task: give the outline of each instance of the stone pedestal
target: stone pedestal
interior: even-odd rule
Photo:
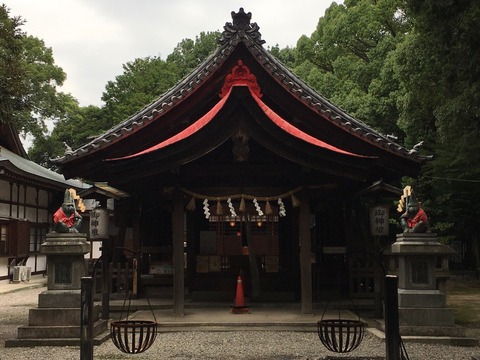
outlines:
[[[446,307],[446,300],[445,293],[440,290],[445,288],[442,284],[446,279],[445,275],[448,270],[448,256],[454,252],[450,247],[440,244],[437,240],[436,234],[428,233],[406,233],[397,235],[396,242],[391,245],[391,253],[396,259],[398,263],[398,296],[400,335],[439,336],[464,336],[463,328],[455,326],[453,313],[452,309]],[[442,275],[437,278],[437,274]]]
[[[86,271],[84,255],[90,251],[90,246],[86,239],[86,234],[62,233],[51,233],[46,236],[46,240],[41,246],[41,252],[47,255],[47,271],[48,279],[47,290],[39,294],[38,308],[30,309],[28,326],[18,327],[18,339],[5,341],[5,347],[28,346],[43,346],[80,345],[80,335],[81,277],[85,276]],[[94,310],[94,336],[106,331],[106,321],[99,321],[99,309],[97,305]]]
[[[41,246],[41,252],[47,255],[47,275],[48,277],[47,290],[39,295],[39,308],[80,308],[81,277],[85,276],[85,262],[84,255],[90,251],[90,246],[86,239],[86,234],[62,233],[51,233],[47,235],[46,240]]]

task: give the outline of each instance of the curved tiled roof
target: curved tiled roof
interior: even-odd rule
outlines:
[[[250,23],[251,13],[245,13],[241,7],[238,13],[232,12],[233,23],[226,23],[222,35],[218,41],[219,45],[215,52],[210,56],[193,72],[149,105],[123,122],[113,127],[102,135],[78,149],[67,153],[61,158],[54,160],[59,163],[65,163],[72,159],[93,153],[110,145],[134,133],[148,124],[180,103],[205,82],[215,70],[219,68],[241,41],[263,67],[282,87],[307,106],[338,127],[351,134],[387,151],[420,163],[424,162],[427,158],[394,142],[388,137],[383,135],[359,120],[354,118],[336,106],[305,83],[273,56],[262,46],[264,42],[261,38],[258,25],[254,23]]]
[[[46,168],[11,151],[1,146],[0,147],[0,168],[8,170],[10,176],[16,176],[16,178],[21,178],[24,182],[40,183],[46,186],[53,187],[57,189],[64,189],[68,187],[72,187],[78,189],[84,189],[90,186],[81,181],[72,179],[67,180],[64,176]]]

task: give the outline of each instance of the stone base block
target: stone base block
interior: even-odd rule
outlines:
[[[38,301],[38,308],[79,308],[81,304],[81,290],[47,290],[39,294]]]
[[[400,326],[442,326],[446,327],[455,325],[454,318],[453,310],[448,308],[407,308],[399,307],[399,322]]]
[[[90,246],[87,240],[86,234],[82,233],[48,233],[46,236],[45,242],[41,244],[41,252],[48,255],[75,255],[80,254],[82,255],[88,253],[90,250]]]
[[[465,329],[461,327],[457,326],[400,326],[400,335],[405,336],[419,336],[440,337],[444,336],[453,337],[465,337]]]
[[[35,308],[29,310],[29,326],[65,326],[69,325],[78,326],[80,323],[81,318],[80,317],[80,308]],[[99,318],[100,307],[95,305],[93,315],[95,320]]]
[[[399,307],[408,308],[425,308],[429,307],[436,308],[444,308],[446,305],[445,295],[438,290],[412,290],[398,289],[398,303]]]

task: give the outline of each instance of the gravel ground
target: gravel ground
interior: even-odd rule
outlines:
[[[110,340],[94,348],[94,359],[174,359],[178,360],[189,359],[254,359],[277,360],[289,359],[302,360],[348,359],[379,360],[385,358],[385,343],[367,333],[359,348],[349,354],[334,354],[325,349],[320,342],[316,333],[259,331],[215,332],[191,331],[187,332],[159,333],[153,346],[143,354],[130,355],[121,353]],[[18,325],[27,325],[29,308],[37,307],[38,294],[45,289],[29,289],[7,294],[0,294],[0,359],[37,359],[64,360],[80,358],[79,347],[4,348],[4,340],[16,338]],[[480,355],[480,348],[446,346],[406,343],[406,349],[411,360],[471,360],[473,355]]]

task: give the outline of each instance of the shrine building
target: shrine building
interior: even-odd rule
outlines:
[[[257,23],[251,23],[251,14],[241,10],[232,13],[233,22],[226,22],[215,52],[179,83],[140,111],[83,146],[56,160],[66,178],[82,178],[92,182],[105,183],[130,195],[115,202],[115,233],[111,235],[112,247],[126,247],[142,254],[138,292],[171,296],[175,315],[183,315],[186,298],[208,301],[232,301],[238,274],[242,275],[246,296],[252,301],[291,301],[300,303],[301,313],[310,313],[315,303],[337,288],[350,297],[371,298],[379,291],[374,279],[373,262],[362,253],[379,254],[381,245],[394,235],[395,229],[389,229],[388,206],[392,204],[403,176],[417,177],[427,158],[396,143],[336,106],[309,86],[266,50]],[[373,205],[377,206],[376,228],[372,230],[369,216]],[[385,193],[390,202],[380,203]]]

